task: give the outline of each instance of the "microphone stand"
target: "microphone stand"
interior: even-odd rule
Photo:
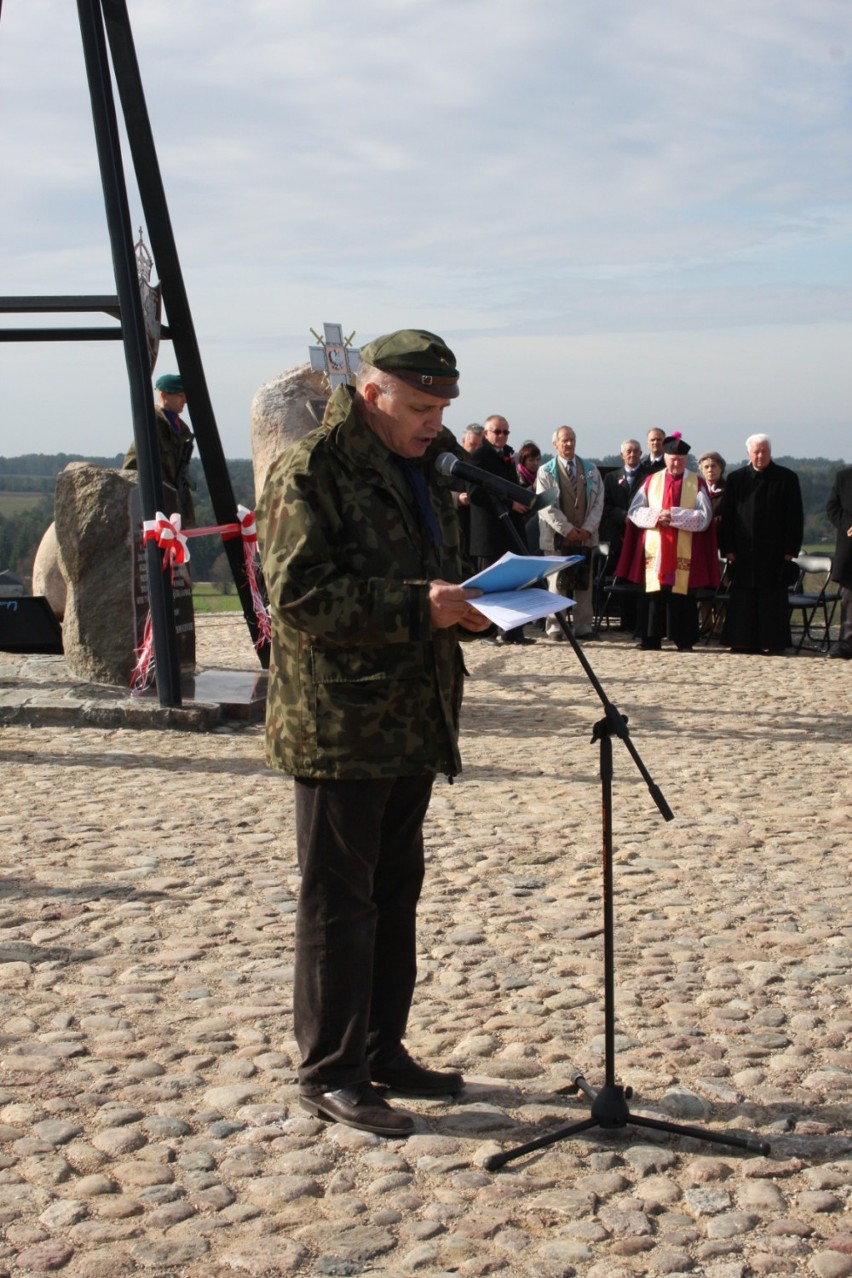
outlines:
[[[624,1128],[628,1126],[652,1129],[711,1143],[739,1148],[766,1155],[771,1151],[769,1143],[752,1136],[742,1136],[674,1123],[632,1113],[628,1105],[633,1089],[617,1084],[615,1070],[615,981],[613,887],[612,788],[613,768],[612,737],[617,736],[622,742],[647,786],[651,797],[665,821],[675,818],[660,789],[652,779],[629,735],[626,716],[621,714],[606,694],[565,616],[567,608],[553,610],[560,627],[604,708],[604,717],[594,725],[591,742],[599,744],[602,809],[602,859],[603,881],[605,1055],[604,1086],[594,1090],[579,1071],[573,1077],[570,1093],[582,1092],[591,1103],[590,1117],[488,1158],[483,1165],[488,1170],[498,1170],[510,1161],[596,1127],[607,1130]],[[528,552],[510,518],[509,506],[486,491],[485,495],[509,531],[510,538],[522,555]]]

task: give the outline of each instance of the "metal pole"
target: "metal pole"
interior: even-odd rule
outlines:
[[[163,505],[162,480],[150,379],[150,364],[139,291],[133,241],[107,51],[98,0],[77,0],[78,9],[117,292],[120,308],[129,383],[140,492],[144,517],[151,520]],[[155,543],[147,543],[148,584],[160,706],[181,706],[180,675],[171,586],[167,575],[162,570],[162,555]]]
[[[236,516],[236,502],[209,394],[179,260],[149,118],[125,0],[102,0],[107,36],[149,237],[167,311],[170,334],[191,412],[193,425],[217,523],[232,523]],[[246,580],[240,538],[223,542],[253,642],[258,643],[258,628],[250,589]],[[269,659],[268,645],[258,650],[262,665],[267,668]]]

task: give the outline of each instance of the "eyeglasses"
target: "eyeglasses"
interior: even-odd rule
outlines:
[[[499,436],[508,436],[510,432],[508,429],[502,429],[493,428],[488,433]]]

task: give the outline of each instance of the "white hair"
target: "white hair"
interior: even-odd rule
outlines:
[[[567,425],[562,425],[555,430],[552,437],[552,444],[556,445],[560,432],[567,431],[571,433],[576,441],[576,434],[575,429]]]
[[[771,452],[771,440],[769,436],[763,433],[757,433],[748,437],[746,441],[746,449],[750,452],[756,445],[764,443],[769,445]]]
[[[624,439],[620,445],[620,454],[628,447],[635,447],[641,449],[641,445],[640,441],[630,438],[632,439]]]
[[[391,373],[384,371],[362,361],[355,373],[355,385],[357,391],[363,393],[364,387],[369,383],[374,383],[387,395],[392,396],[399,385],[399,379],[394,377]]]

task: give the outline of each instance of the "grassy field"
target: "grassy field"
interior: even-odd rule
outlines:
[[[22,512],[38,506],[48,494],[31,492],[14,492],[0,491],[0,516],[7,518],[13,518]]]
[[[241,612],[241,605],[239,597],[234,588],[228,593],[223,592],[220,588],[208,582],[198,582],[193,584],[193,601],[196,614],[226,612]]]

